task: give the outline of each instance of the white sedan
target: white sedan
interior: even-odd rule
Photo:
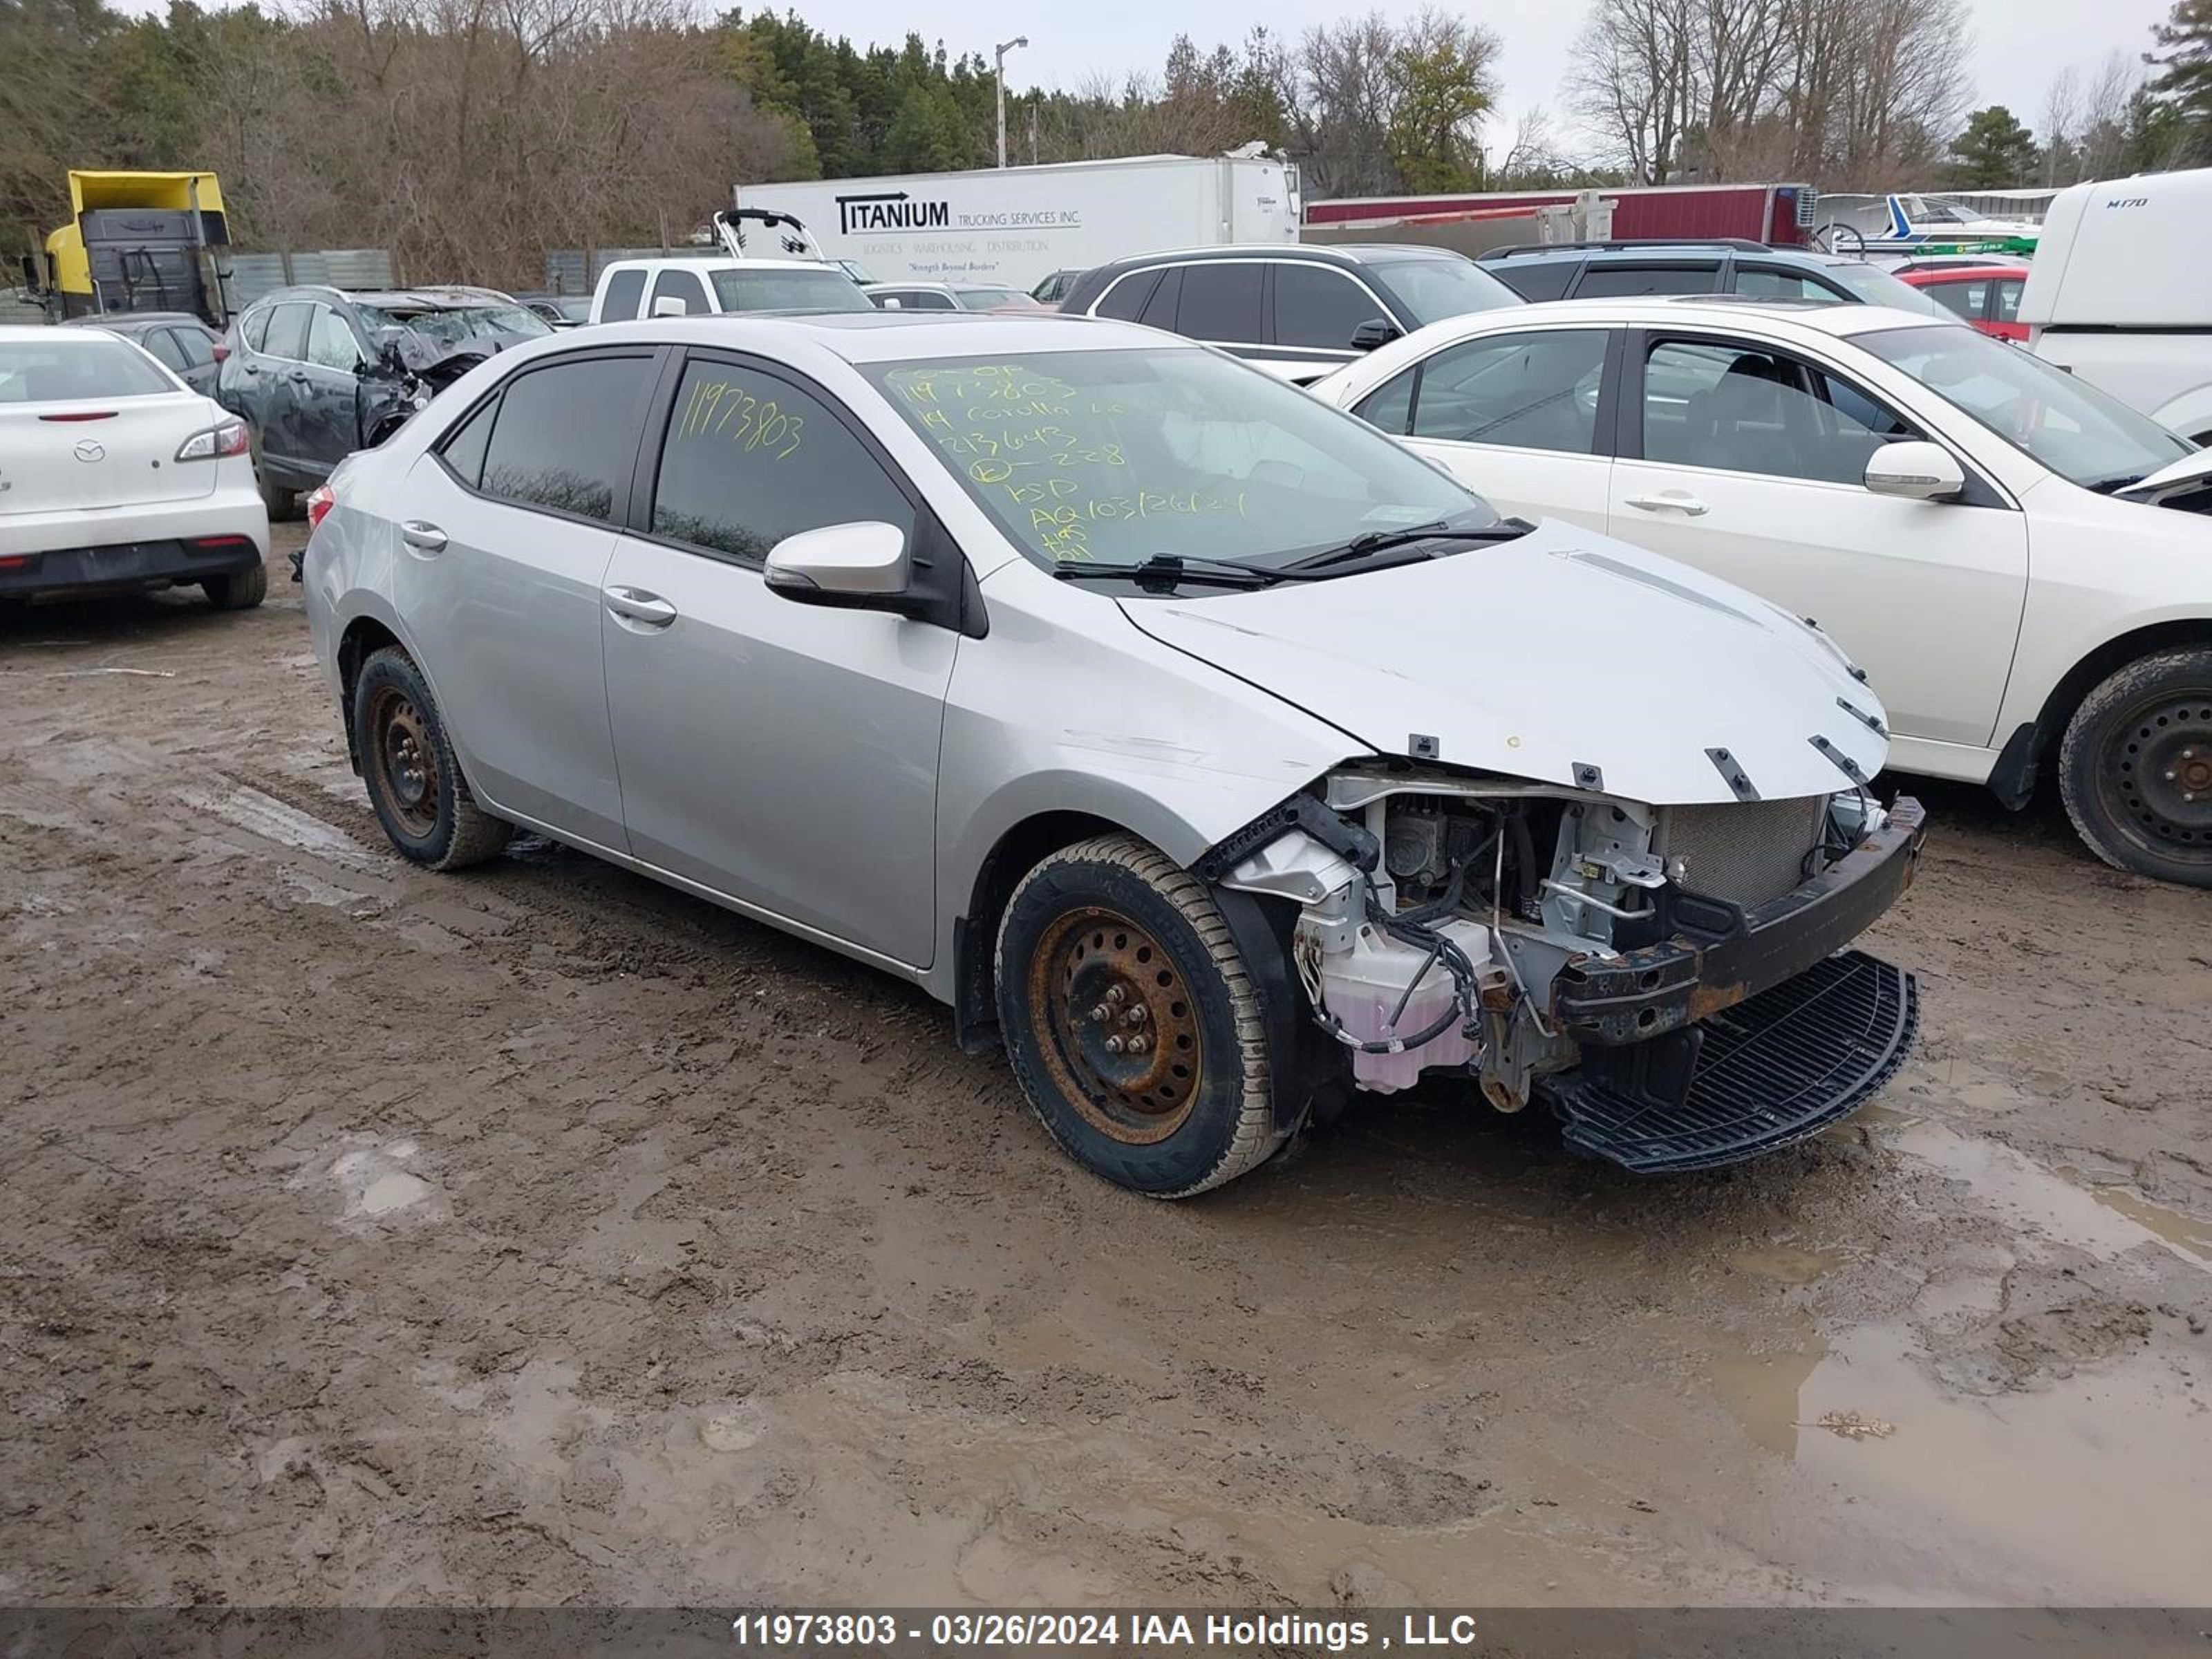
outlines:
[[[0,601],[198,584],[218,610],[258,605],[265,595],[269,524],[256,484],[245,422],[190,388],[141,347],[101,331],[0,325]]]
[[[1747,586],[1817,623],[1864,665],[1890,714],[1893,765],[1912,772],[1985,784],[2017,807],[2050,763],[2078,833],[2108,863],[2168,879],[2212,886],[2212,456],[2026,352],[1968,330],[1879,307],[1809,307],[1698,297],[1567,301],[1453,318],[1395,342],[1310,388],[1403,441],[1511,513],[1581,523]],[[1572,644],[1572,617],[1521,617]]]

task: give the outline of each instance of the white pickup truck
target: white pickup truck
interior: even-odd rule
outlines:
[[[2199,444],[2212,443],[2212,169],[2197,169],[2080,185],[2062,191],[2051,203],[2021,300],[2019,319],[2028,326],[2030,349]]]

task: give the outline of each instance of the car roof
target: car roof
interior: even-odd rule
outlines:
[[[1899,280],[1916,286],[1929,285],[1960,281],[1983,279],[1993,276],[2024,279],[2027,274],[2026,265],[2013,264],[1987,264],[1933,266],[1917,270],[1909,269],[1894,272]]]
[[[1641,261],[1657,258],[1684,264],[1725,259],[1767,259],[1827,267],[1867,263],[1857,257],[1810,248],[1745,243],[1733,240],[1687,238],[1676,239],[1646,239],[1601,246],[1571,244],[1547,246],[1525,246],[1499,250],[1477,261],[1485,264],[1547,263],[1571,260],[1601,263]]]
[[[67,327],[88,327],[118,331],[137,328],[189,325],[205,329],[204,322],[194,313],[182,311],[148,311],[87,315],[63,319],[60,325]]]
[[[450,284],[399,289],[345,289],[323,284],[295,284],[269,290],[251,302],[255,307],[274,302],[335,300],[373,306],[380,309],[447,310],[510,302],[512,297],[502,291],[475,286]]]
[[[1120,271],[1161,264],[1261,258],[1334,264],[1358,265],[1404,258],[1454,259],[1465,258],[1453,251],[1427,245],[1379,243],[1307,244],[1269,243],[1228,244],[1158,251],[1126,257],[1091,269],[1095,271]]]
[[[671,266],[705,270],[821,270],[842,274],[833,263],[823,260],[764,258],[668,255],[624,258],[607,262],[600,273],[625,269],[654,269]]]
[[[16,325],[0,324],[0,343],[24,344],[64,340],[76,345],[99,345],[100,336],[109,331],[97,327],[64,331],[42,324]]]
[[[1697,323],[1778,325],[1840,337],[1906,327],[1957,328],[1957,321],[1887,306],[1718,294],[1626,296],[1542,301],[1517,307],[1492,309],[1445,319],[1420,332],[1486,332],[1497,326],[1518,328],[1575,322],[1603,325],[1677,326]]]
[[[775,317],[744,313],[643,319],[603,325],[592,334],[594,343],[625,337],[738,349],[820,351],[851,364],[1025,352],[1145,349],[1202,352],[1211,348],[1156,329],[1049,311],[994,313],[953,312],[871,311],[805,313]]]

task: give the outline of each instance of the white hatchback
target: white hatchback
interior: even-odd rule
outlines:
[[[2108,863],[2169,879],[2212,886],[2212,455],[2026,352],[1967,329],[1879,307],[1790,305],[1700,296],[1568,301],[1453,318],[1395,342],[1310,388],[1406,442],[1510,513],[1569,520],[1618,537],[1753,590],[1819,624],[1863,665],[1888,709],[1896,768],[1988,785],[2011,806],[2027,803],[2042,765],[2051,762],[2076,830]]]
[[[220,610],[258,605],[265,595],[269,523],[255,481],[246,425],[210,398],[196,393],[139,346],[100,331],[0,325],[0,600],[198,584]]]

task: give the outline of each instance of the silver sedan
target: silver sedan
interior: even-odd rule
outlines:
[[[1506,1111],[1540,1102],[1576,1150],[1644,1170],[1727,1163],[1808,1135],[1874,1094],[1909,1047],[1917,1002],[1907,975],[1844,948],[1903,889],[1921,839],[1918,808],[1868,789],[1886,754],[1884,711],[1845,656],[1816,629],[1736,588],[1576,528],[1515,521],[1368,427],[1208,348],[1112,322],[885,314],[637,322],[524,344],[472,370],[381,448],[351,458],[318,500],[304,572],[315,645],[374,807],[401,853],[438,870],[482,861],[526,827],[912,980],[951,1006],[961,1042],[1004,1045],[1023,1089],[1057,1142],[1090,1170],[1148,1194],[1188,1195],[1236,1177],[1352,1095],[1449,1077]]]

